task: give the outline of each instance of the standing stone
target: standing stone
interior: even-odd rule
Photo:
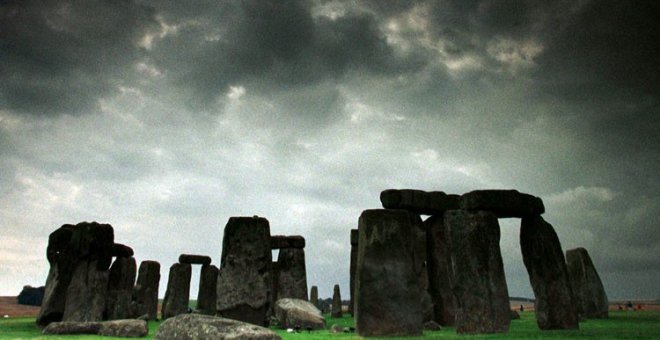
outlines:
[[[350,277],[349,286],[350,292],[349,311],[352,317],[354,315],[354,307],[355,299],[354,301],[355,291],[355,275],[357,264],[358,242],[359,234],[357,229],[351,229],[350,234],[351,251],[350,256],[349,279]]]
[[[224,229],[223,245],[220,269],[217,286],[217,314],[223,317],[243,321],[262,326],[269,326],[268,314],[272,297],[271,292],[272,287],[271,268],[272,256],[270,242],[270,230],[267,218],[256,217],[231,217]]]
[[[131,257],[120,257],[115,260],[110,269],[108,286],[106,312],[106,319],[111,320],[127,319],[131,317],[131,304],[133,289],[135,282],[137,267],[135,258]]]
[[[270,314],[272,315],[274,311],[273,312],[274,305],[278,298],[279,294],[278,288],[279,282],[279,265],[277,261],[273,261],[271,264],[271,297]]]
[[[305,254],[304,249],[294,248],[279,249],[278,260],[278,269],[277,300],[285,298],[298,299],[308,301],[305,259]]]
[[[191,264],[185,263],[175,263],[170,268],[166,293],[162,305],[162,318],[164,319],[188,312],[189,306],[189,296],[191,276]]]
[[[434,215],[424,222],[427,226],[427,257],[429,281],[429,292],[433,301],[434,315],[434,321],[443,326],[454,326],[455,322],[456,306],[456,300],[451,288],[451,276],[450,256],[446,236],[446,228],[443,215]]]
[[[44,295],[39,313],[36,321],[38,325],[45,326],[52,322],[56,322],[61,321],[64,312],[66,295],[66,291],[70,282],[74,267],[73,259],[66,253],[75,225],[65,224],[50,234],[46,254],[50,267],[46,282]]]
[[[155,261],[143,261],[140,265],[136,284],[133,290],[133,294],[131,306],[132,316],[136,318],[147,314],[148,320],[157,320],[158,304],[158,296],[160,276],[160,264]]]
[[[420,296],[420,305],[422,309],[422,314],[423,322],[432,321],[434,318],[433,302],[429,290],[429,278],[427,264],[427,235],[426,226],[417,215],[412,229],[413,237],[413,270],[418,281],[418,288]]]
[[[476,190],[462,195],[460,201],[461,209],[467,210],[472,212],[483,211],[488,211],[493,213],[500,218],[516,217],[521,218],[527,216],[540,215],[545,212],[544,204],[540,198],[513,190]]]
[[[75,225],[68,247],[69,256],[75,259],[75,268],[70,282],[66,292],[66,303],[62,321],[102,321],[105,312],[109,274],[109,269],[112,259],[112,252],[114,241],[114,232],[112,226],[108,224],[101,224],[94,222],[83,222]]]
[[[387,209],[400,209],[407,210],[419,214],[431,215],[442,214],[444,211],[452,209],[459,209],[459,195],[449,195],[440,191],[426,192],[421,190],[405,189],[398,190],[396,189],[389,189],[381,192],[380,199],[383,207]]]
[[[99,321],[103,320],[106,304],[107,290],[109,278],[109,272],[106,270],[98,270],[98,263],[96,259],[95,261],[80,261],[75,270],[73,276],[66,293],[66,304],[62,321],[75,322]]]
[[[203,265],[201,269],[199,287],[197,302],[197,310],[203,314],[210,315],[216,315],[217,286],[218,268],[213,265]]]
[[[423,319],[421,302],[422,298],[419,288],[419,279],[415,270],[415,229],[421,222],[420,217],[406,210],[392,210],[377,209],[364,211],[359,219],[358,263],[357,261],[355,296],[355,313],[357,334],[361,336],[422,336]]]
[[[560,242],[552,226],[539,215],[524,217],[522,220],[520,234],[520,242],[523,259],[535,296],[535,313],[538,325],[541,330],[562,329],[579,329],[578,317],[572,296],[566,264]]]
[[[592,261],[586,249],[584,248],[576,248],[566,252],[567,267],[572,288],[578,307],[578,312],[582,318],[608,318],[608,299],[604,287]]]
[[[77,258],[69,248],[75,225],[65,224],[50,234],[46,254],[50,267],[46,282],[44,296],[40,310],[36,321],[38,325],[45,326],[52,322],[58,322],[62,320],[66,303],[66,293],[74,271],[77,264]]]
[[[343,313],[342,312],[341,296],[340,292],[340,288],[338,284],[335,284],[334,286],[332,303],[331,316],[334,318],[341,318]]]
[[[311,287],[310,298],[310,303],[316,307],[319,308],[318,305],[318,288],[317,286],[313,286]]]
[[[448,242],[451,261],[451,270],[452,290],[457,298],[456,321],[456,328],[458,333],[484,333],[507,332],[510,324],[510,308],[507,287],[499,245],[500,237],[500,230],[497,218],[493,213],[481,211],[472,213],[462,210],[450,210],[445,213],[446,238]]]

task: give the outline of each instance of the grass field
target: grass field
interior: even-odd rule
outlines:
[[[608,339],[634,338],[639,339],[660,339],[660,311],[615,311],[610,313],[610,318],[605,320],[588,320],[580,324],[580,331],[539,331],[537,327],[533,312],[525,312],[521,314],[521,319],[512,321],[510,331],[504,334],[469,336],[460,336],[456,334],[454,328],[445,328],[439,331],[424,332],[424,338],[463,339],[479,338],[484,339],[498,338],[517,339],[554,339],[577,338]],[[23,318],[12,318],[0,320],[0,339],[74,339],[78,340],[95,339],[121,339],[117,338],[96,336],[44,336],[36,326],[34,317],[25,317]],[[359,339],[355,333],[346,333],[332,334],[327,330],[289,334],[285,330],[272,329],[285,339]],[[346,317],[339,319],[334,319],[326,316],[328,328],[335,323],[347,328],[354,325],[352,318]],[[160,322],[149,322],[149,335],[144,339],[151,339],[155,334]],[[396,339],[407,339],[402,337]]]

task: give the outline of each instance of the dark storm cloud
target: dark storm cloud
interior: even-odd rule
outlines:
[[[0,108],[35,115],[45,115],[65,113],[78,114],[94,109],[98,99],[113,91],[130,76],[132,65],[141,55],[138,43],[147,30],[154,27],[153,10],[130,1],[4,1],[0,6],[1,23],[0,50]]]
[[[172,80],[180,87],[192,91],[198,104],[207,105],[226,92],[230,85],[251,85],[250,89],[264,92],[310,85],[328,80],[342,79],[347,73],[356,72],[363,74],[394,74],[408,67],[407,62],[396,57],[380,31],[375,17],[367,13],[352,13],[333,19],[324,16],[312,17],[310,1],[243,1],[217,4],[221,10],[200,13],[195,21],[189,12],[178,18],[176,8],[163,8],[163,18],[167,19],[166,25],[179,27],[176,31],[154,42],[153,61],[156,66],[172,76]]]

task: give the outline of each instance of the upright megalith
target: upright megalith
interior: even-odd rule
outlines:
[[[350,255],[349,276],[349,295],[350,299],[349,304],[349,313],[354,317],[354,311],[355,281],[355,277],[357,265],[358,243],[359,236],[358,229],[351,229],[350,234],[351,251]]]
[[[231,217],[224,229],[223,245],[220,268],[217,285],[217,314],[223,317],[248,322],[256,325],[269,326],[268,314],[272,297],[271,292],[272,287],[271,268],[272,257],[270,241],[270,227],[267,219],[255,216],[256,217]]]
[[[76,264],[66,293],[66,303],[62,321],[102,321],[106,306],[107,291],[109,276],[109,269],[112,259],[112,250],[114,242],[114,232],[111,225],[105,224],[83,222],[76,225],[71,236],[68,249],[71,257]]]
[[[460,199],[460,205],[461,209],[473,212],[484,211],[488,211],[494,213],[497,217],[502,218],[516,217],[521,218],[526,216],[543,214],[545,210],[542,200],[540,198],[527,194],[518,192],[517,190],[475,190],[462,195]]]
[[[520,242],[523,259],[535,296],[535,313],[538,325],[541,330],[564,329],[579,329],[578,317],[571,291],[566,263],[559,239],[551,224],[546,221],[539,215],[523,217],[521,224]]]
[[[426,192],[426,191],[410,189],[389,189],[381,192],[380,199],[383,207],[387,209],[404,209],[419,214],[433,215],[442,213],[447,210],[454,209],[459,209],[459,195],[449,195],[443,192],[439,191]]]
[[[427,264],[429,280],[429,292],[433,301],[434,317],[434,321],[443,326],[454,326],[455,322],[456,306],[456,300],[451,287],[451,276],[450,256],[446,236],[446,227],[443,215],[433,215],[425,221],[427,232]]]
[[[188,312],[189,306],[189,296],[191,276],[192,271],[191,264],[187,263],[175,263],[170,268],[167,287],[161,310],[162,318],[164,319]]]
[[[340,287],[337,283],[336,285],[335,283],[333,291],[333,295],[331,309],[331,316],[334,318],[341,318],[343,314],[342,311],[342,305],[341,298]]]
[[[215,265],[203,265],[201,269],[198,295],[197,302],[197,312],[208,315],[216,315],[217,287],[217,281],[219,270]]]
[[[181,254],[179,257],[179,263],[196,264],[202,265],[203,266],[207,266],[211,264],[212,260],[209,256],[202,255],[186,254]]]
[[[423,324],[422,296],[419,287],[419,277],[415,270],[415,251],[417,237],[414,230],[422,223],[419,216],[406,210],[375,209],[362,211],[358,225],[359,235],[355,290],[355,313],[357,333],[361,336],[417,336],[422,334]]]
[[[157,320],[158,304],[158,297],[160,277],[160,263],[155,261],[142,261],[139,267],[137,281],[133,289],[131,308],[132,317],[136,318],[141,317],[146,315],[147,320]]]
[[[308,301],[305,256],[304,248],[284,248],[279,250],[278,259],[277,296],[277,300],[284,298],[298,299]]]
[[[318,303],[318,288],[317,286],[313,286],[311,287],[310,296],[310,303],[316,307],[319,308]]]
[[[66,300],[66,292],[72,276],[75,264],[75,260],[70,256],[68,250],[69,244],[75,225],[65,224],[50,234],[46,254],[50,267],[46,282],[44,295],[39,313],[36,320],[37,324],[41,326],[45,326],[52,322],[61,321],[64,311]]]
[[[495,214],[483,211],[473,212],[462,210],[450,210],[445,213],[444,218],[446,238],[451,261],[451,286],[457,300],[456,317],[456,328],[458,333],[485,333],[504,332],[508,331],[510,320],[510,308],[507,287],[499,245],[500,237],[500,228]]]
[[[110,269],[107,295],[106,314],[106,319],[113,320],[127,319],[131,317],[131,305],[133,290],[135,283],[137,268],[135,257],[118,257],[113,263]]]
[[[604,287],[593,263],[586,249],[582,247],[566,251],[567,268],[573,293],[578,306],[578,312],[582,318],[608,318],[608,299]]]

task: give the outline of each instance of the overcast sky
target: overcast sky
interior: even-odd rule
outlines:
[[[308,286],[318,285],[320,297],[329,297],[336,282],[348,297],[349,230],[356,227],[361,210],[380,207],[379,192],[389,188],[410,188],[460,194],[477,189],[517,189],[543,198],[547,210],[543,217],[554,226],[565,250],[581,246],[589,251],[611,299],[660,298],[660,63],[655,50],[659,38],[658,1],[205,1],[186,2],[140,1],[20,1],[1,2],[0,8],[0,295],[17,295],[23,285],[44,285],[48,269],[45,253],[48,235],[62,224],[92,220],[113,225],[116,241],[134,247],[137,259],[161,262],[161,297],[165,291],[169,266],[183,253],[210,255],[219,266],[224,225],[231,216],[263,216],[269,220],[272,234],[305,236]],[[533,297],[518,245],[519,219],[501,220],[503,257],[510,295]],[[196,297],[198,269],[191,290]]]

